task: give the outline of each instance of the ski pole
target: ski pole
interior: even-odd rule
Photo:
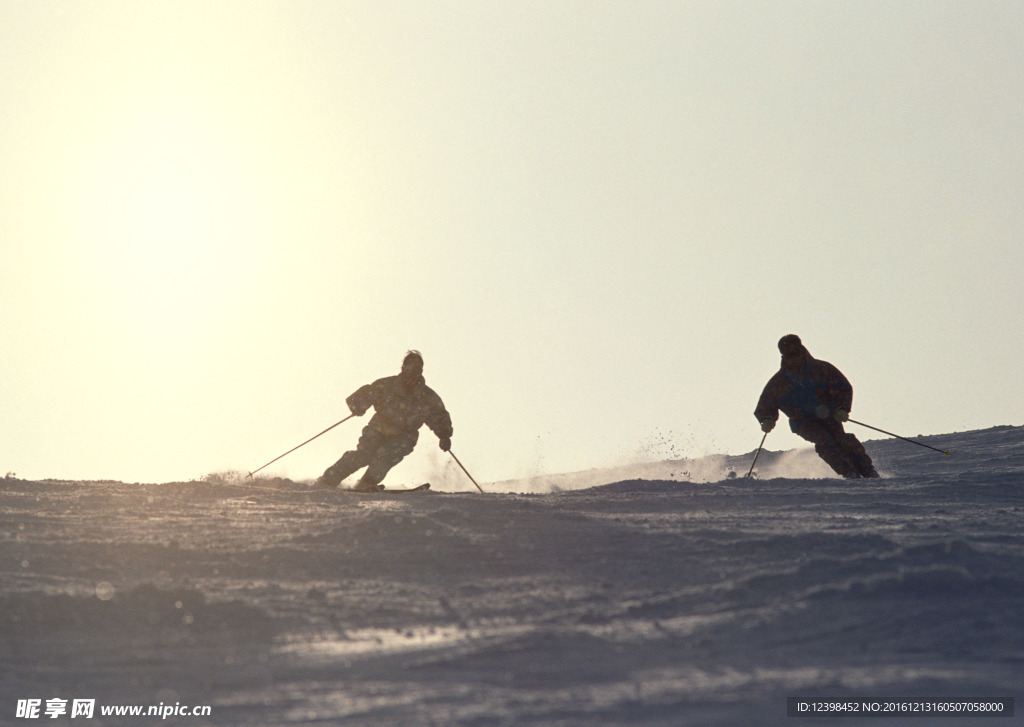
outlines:
[[[942,450],[931,446],[878,428],[852,419],[846,419],[850,422],[896,438],[907,442],[939,452],[947,456],[951,456],[951,450]]]
[[[252,478],[254,474],[267,467],[275,462],[305,445],[346,421],[354,417],[356,414],[350,414],[349,416],[332,425],[318,434],[284,453],[259,468],[248,473],[248,477]]]
[[[760,444],[756,451],[755,456],[750,468],[746,477],[750,478],[754,469],[754,467],[765,442],[768,432],[766,431],[763,436]]]
[[[473,483],[481,493],[485,493],[480,486],[468,471],[462,464],[457,457],[454,452],[449,449],[449,453],[455,461],[467,476]]]

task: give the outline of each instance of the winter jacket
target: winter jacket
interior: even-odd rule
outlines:
[[[451,419],[440,397],[426,385],[422,376],[410,392],[406,389],[400,377],[396,375],[379,379],[360,388],[346,399],[346,403],[353,412],[361,415],[372,406],[376,413],[367,426],[388,436],[415,434],[424,423],[441,439],[451,438],[453,431]]]
[[[800,372],[793,374],[783,366],[768,382],[762,393],[754,413],[758,420],[770,419],[776,422],[780,410],[789,417],[791,429],[796,431],[802,420],[831,417],[837,409],[850,410],[852,403],[852,386],[843,374],[833,365],[825,361],[815,359],[805,350],[805,360]]]

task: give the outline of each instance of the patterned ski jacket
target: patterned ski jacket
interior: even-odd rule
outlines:
[[[345,400],[352,412],[361,415],[372,406],[376,412],[367,426],[388,436],[416,434],[424,423],[441,439],[450,438],[453,433],[451,418],[439,396],[426,385],[422,376],[412,390],[407,390],[399,375],[379,379],[360,388]]]
[[[786,370],[784,366],[769,380],[762,393],[754,413],[759,422],[765,419],[777,420],[780,410],[789,417],[791,430],[796,431],[802,420],[829,417],[838,409],[851,410],[853,391],[851,385],[844,375],[831,363],[813,358],[804,348],[806,356],[801,371],[795,374]]]

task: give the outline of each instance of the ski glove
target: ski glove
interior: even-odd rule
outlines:
[[[451,439],[447,437],[439,440],[439,446],[442,451],[446,452],[450,451],[451,447]]]
[[[776,423],[774,419],[766,418],[761,421],[761,428],[764,433],[768,433],[774,429]]]
[[[840,408],[836,410],[834,416],[835,420],[842,423],[848,421],[849,417],[849,413],[844,409]]]

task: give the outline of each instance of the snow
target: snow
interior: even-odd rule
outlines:
[[[787,718],[787,697],[834,701],[920,699],[980,701],[1018,696],[1024,674],[1024,427],[999,428],[921,438],[950,457],[891,438],[866,442],[885,480],[846,481],[829,476],[811,450],[761,453],[755,478],[744,478],[754,454],[657,463],[512,483],[481,483],[485,490],[395,495],[355,495],[319,490],[289,480],[212,477],[206,481],[157,484],[0,480],[0,723],[33,724],[16,716],[19,700],[96,700],[93,720],[39,717],[49,724],[151,724],[160,718],[104,718],[99,708],[112,705],[210,706],[209,717],[169,717],[164,725],[739,725],[834,724],[835,720]],[[943,717],[941,725],[1020,724],[1018,718]],[[905,724],[901,718],[841,719],[843,724]]]

